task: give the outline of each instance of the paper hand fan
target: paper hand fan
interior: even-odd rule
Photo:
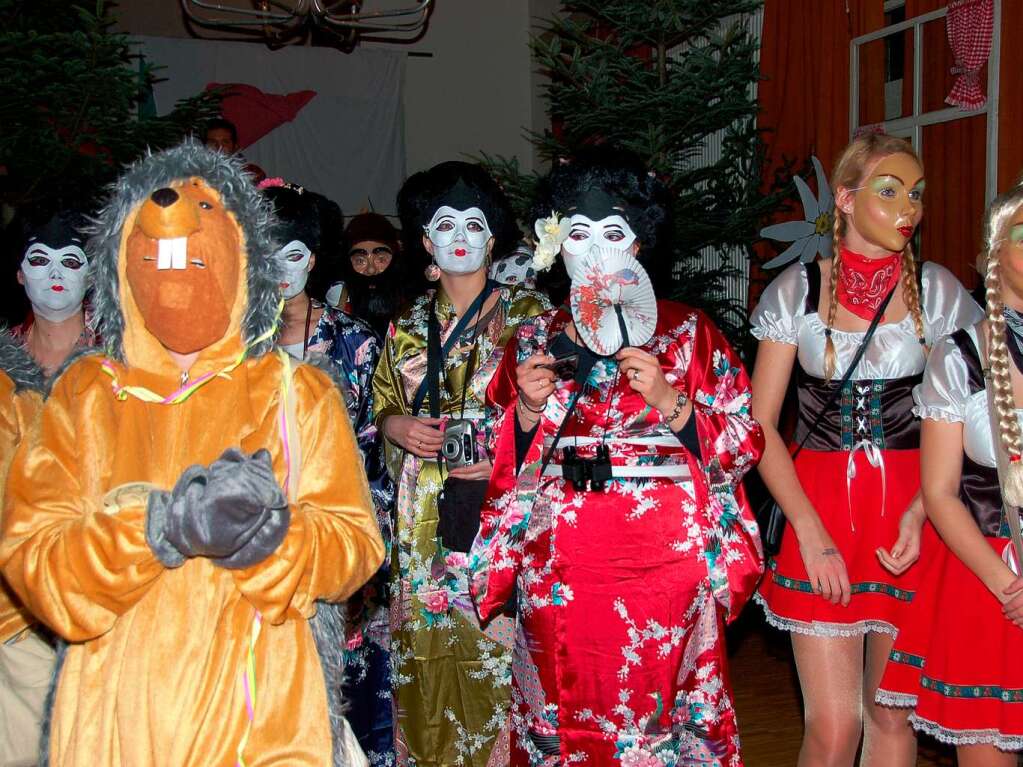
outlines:
[[[594,247],[578,259],[569,297],[573,320],[580,337],[587,347],[601,356],[611,356],[625,346],[642,346],[653,336],[657,318],[656,298],[649,276],[633,255],[627,251]]]

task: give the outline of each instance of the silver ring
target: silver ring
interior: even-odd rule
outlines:
[[[422,449],[423,445],[423,443],[421,439],[420,438],[417,442],[418,448],[421,449]]]

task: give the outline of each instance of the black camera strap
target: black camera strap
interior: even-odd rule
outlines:
[[[575,411],[577,404],[584,394],[587,380],[597,360],[593,357],[589,357],[584,353],[580,353],[580,361],[574,379],[576,390],[568,406],[564,417],[559,425],[551,445],[544,456],[541,463],[539,477],[542,478],[545,471],[549,465],[560,441]]]
[[[557,448],[559,442],[563,435],[565,430],[573,415],[577,404],[583,395],[582,385],[573,396],[569,404],[564,417],[558,427],[551,445],[548,449],[542,460],[538,477],[542,480],[545,471],[549,465]]]
[[[440,326],[436,314],[437,297],[435,293],[429,305],[428,312],[427,347],[427,371],[414,397],[411,415],[419,416],[426,394],[429,393],[431,417],[440,418],[440,406],[439,385],[443,372],[444,362],[450,352],[461,338],[473,317],[482,311],[482,307],[499,284],[488,279],[483,289],[459,320],[442,347],[440,340]],[[479,331],[480,321],[477,321],[473,336],[473,346],[475,351],[475,339]],[[466,387],[472,371],[470,370],[466,378]],[[470,366],[475,362],[475,353],[470,361]],[[463,409],[464,407],[464,386],[463,388]]]

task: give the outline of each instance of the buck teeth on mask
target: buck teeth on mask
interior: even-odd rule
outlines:
[[[184,270],[187,266],[187,237],[158,239],[158,253],[157,270],[173,269]]]

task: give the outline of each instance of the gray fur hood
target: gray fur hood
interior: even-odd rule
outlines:
[[[32,391],[41,392],[45,390],[44,376],[41,369],[19,342],[12,338],[8,332],[0,332],[0,370],[10,378],[15,385],[15,392]]]
[[[93,261],[94,307],[97,329],[110,356],[124,363],[124,338],[125,320],[121,305],[118,261],[123,230],[130,214],[156,190],[194,177],[201,179],[219,194],[226,209],[234,215],[244,235],[247,254],[247,304],[242,321],[242,338],[248,345],[273,328],[277,316],[280,277],[274,255],[277,248],[272,235],[275,223],[272,208],[255,187],[239,159],[209,150],[194,140],[188,140],[177,147],[157,153],[151,153],[128,167],[123,175],[109,188],[109,196],[89,229],[88,251]],[[275,339],[269,338],[250,349],[249,356],[262,355],[272,350]]]

